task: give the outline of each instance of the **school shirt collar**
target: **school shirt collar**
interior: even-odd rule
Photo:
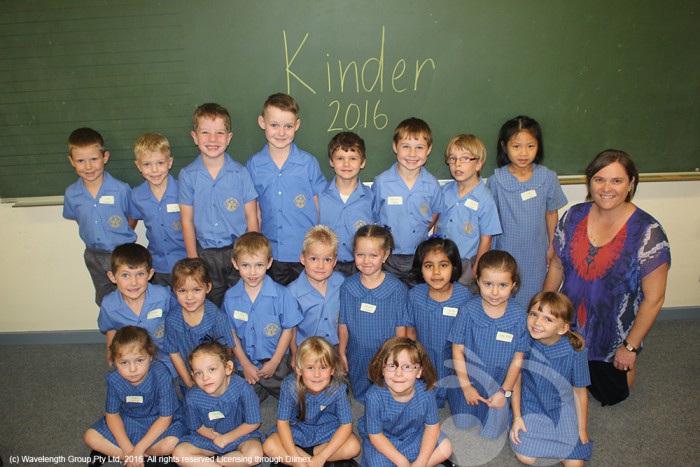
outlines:
[[[353,201],[357,198],[362,198],[371,194],[371,190],[366,186],[362,182],[358,176],[358,185],[348,198],[348,202]],[[336,176],[335,175],[331,181],[328,184],[325,191],[330,193],[339,200],[343,200],[342,199],[336,184]]]
[[[273,165],[276,170],[280,170],[274,162],[269,151],[269,142],[263,148],[260,153],[268,157],[260,157],[251,159],[252,163],[257,166]],[[299,148],[293,143],[291,143],[289,155],[283,165],[284,168],[288,165],[304,165]]]
[[[300,286],[298,290],[299,297],[311,294],[321,295],[310,283],[306,274],[305,270],[301,272],[301,273],[298,279],[300,283]],[[341,274],[334,271],[328,279],[327,291],[341,286],[345,279]],[[326,298],[328,295],[326,293]]]
[[[263,280],[260,292],[258,296],[262,296],[277,297],[278,295],[277,289],[270,276],[266,274]],[[231,288],[233,298],[234,297],[245,297],[249,298],[248,293],[245,291],[244,282],[241,278],[236,285]]]
[[[161,200],[161,202],[168,198],[172,198],[177,199],[178,191],[176,186],[176,182],[174,178],[171,174],[168,174],[168,180],[167,184],[166,189]],[[152,198],[157,200],[153,194],[148,181],[144,181],[146,189],[140,190],[133,189],[132,191],[135,195],[137,199],[147,201]]]

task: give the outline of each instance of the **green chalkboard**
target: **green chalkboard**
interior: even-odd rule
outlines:
[[[523,113],[538,119],[543,127],[547,165],[561,174],[580,175],[591,157],[606,147],[628,150],[644,172],[686,172],[700,168],[700,52],[700,13],[697,0],[658,1],[651,0],[531,1],[507,0],[356,1],[314,0],[171,0],[160,2],[145,0],[2,0],[0,10],[0,198],[59,195],[75,177],[66,159],[65,139],[75,127],[90,126],[101,132],[112,155],[107,170],[134,185],[142,181],[132,162],[132,143],[145,131],[163,132],[172,142],[176,173],[198,154],[189,135],[192,110],[201,102],[216,101],[227,107],[233,116],[234,136],[229,152],[242,163],[266,142],[255,120],[266,97],[275,92],[290,92],[302,107],[298,146],[316,155],[328,176],[327,141],[340,129],[354,129],[368,142],[368,161],[362,179],[368,181],[395,161],[390,145],[394,127],[403,119],[413,115],[424,119],[434,128],[434,147],[427,168],[440,178],[450,178],[442,157],[446,140],[461,132],[473,133],[483,139],[490,153],[483,175],[493,173],[497,131],[504,120]]]

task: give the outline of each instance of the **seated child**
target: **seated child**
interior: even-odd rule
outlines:
[[[532,339],[530,349],[525,352],[522,370],[514,388],[511,402],[513,414],[513,420],[510,432],[511,446],[520,462],[530,465],[535,464],[539,458],[560,458],[565,467],[581,466],[592,457],[593,442],[588,438],[587,426],[588,393],[586,388],[590,383],[587,352],[583,336],[570,330],[570,324],[574,319],[574,308],[567,296],[556,292],[541,292],[531,299],[527,320],[527,327]]]
[[[399,277],[409,288],[416,284],[412,273],[413,255],[419,243],[428,237],[430,231],[436,223],[443,206],[443,198],[439,182],[424,167],[432,148],[432,131],[426,122],[417,118],[410,118],[401,122],[394,131],[393,148],[398,160],[392,167],[375,178],[372,186],[374,213],[379,223],[390,229],[397,246],[386,262],[386,270]]]
[[[270,240],[274,260],[269,273],[273,280],[285,286],[298,277],[304,267],[298,261],[305,233],[318,222],[318,194],[326,187],[326,180],[315,157],[299,149],[293,141],[300,124],[298,104],[290,95],[279,93],[269,96],[264,104],[262,113],[258,118],[258,123],[268,142],[263,149],[254,155],[247,161],[246,166],[255,184],[255,189],[259,196],[259,211],[261,222],[261,232]]]
[[[436,228],[437,233],[445,235],[457,244],[462,264],[462,275],[459,279],[460,283],[475,291],[477,290],[474,279],[478,261],[485,252],[490,250],[492,237],[502,232],[497,208],[492,196],[480,176],[480,172],[486,159],[486,149],[482,141],[472,135],[461,134],[451,139],[446,146],[445,155],[445,162],[449,167],[453,180],[443,185],[444,206]]]
[[[226,150],[232,138],[230,115],[224,107],[214,103],[207,103],[199,106],[194,112],[192,137],[201,154],[191,163],[179,172],[179,202],[181,211],[183,237],[188,258],[200,257],[205,261],[212,279],[212,290],[209,295],[210,300],[220,308],[226,289],[236,283],[239,278],[230,261],[231,248],[237,237],[248,231],[258,231],[257,194],[248,171],[239,163],[233,160]]]
[[[119,459],[126,465],[133,465],[146,456],[169,456],[186,431],[183,414],[168,370],[157,358],[156,346],[145,329],[134,326],[124,326],[116,332],[109,347],[109,358],[117,367],[106,376],[107,396],[105,407],[105,416],[95,423],[84,435],[84,441],[93,451],[90,465],[97,467],[107,461],[106,456]],[[133,459],[127,462],[126,458]]]
[[[134,146],[135,164],[146,181],[131,191],[131,199],[134,206],[136,219],[143,219],[148,240],[148,249],[152,256],[155,272],[152,283],[171,287],[171,271],[177,261],[187,257],[182,232],[182,224],[178,199],[178,183],[169,173],[173,163],[168,140],[163,135],[156,133],[145,133],[137,139]]]
[[[116,331],[127,325],[133,325],[145,328],[158,348],[159,359],[169,368],[173,377],[177,375],[169,357],[162,349],[165,338],[165,324],[168,313],[177,303],[169,288],[149,283],[149,279],[154,275],[149,251],[140,244],[128,243],[115,248],[111,256],[111,269],[108,273],[109,279],[116,284],[117,290],[104,297],[98,317],[98,327],[106,336],[108,356],[111,343]]]
[[[301,275],[287,287],[292,296],[296,299],[303,317],[295,329],[295,336],[291,343],[291,361],[294,366],[296,348],[307,338],[313,336],[322,336],[333,345],[338,345],[338,322],[340,303],[339,290],[345,278],[341,273],[333,271],[337,258],[338,238],[332,229],[324,225],[317,225],[309,230],[305,236],[302,253],[300,259],[305,268]]]
[[[237,368],[248,383],[253,385],[261,401],[269,394],[278,399],[281,382],[291,371],[288,360],[288,349],[294,333],[294,327],[301,321],[302,317],[295,299],[286,288],[275,282],[266,274],[272,263],[272,251],[270,243],[262,233],[248,232],[237,239],[234,245],[232,263],[240,274],[241,280],[227,291],[224,298],[224,310],[233,324],[235,344],[234,353],[237,360]]]
[[[356,230],[364,225],[377,223],[372,208],[372,193],[370,188],[363,184],[359,178],[359,173],[366,163],[364,140],[354,133],[350,132],[340,132],[333,137],[329,143],[328,150],[329,161],[336,175],[319,196],[319,224],[326,225],[332,228],[338,236],[338,260],[335,269],[348,276],[357,272],[354,261],[353,242]]]
[[[441,432],[435,395],[433,390],[437,377],[426,351],[421,344],[405,337],[394,337],[384,343],[371,360],[367,373],[374,384],[367,392],[365,414],[358,422],[358,428],[362,441],[363,452],[362,465],[369,467],[401,465],[406,466],[420,465],[434,466],[446,461],[453,451],[450,440]]]
[[[64,199],[63,218],[77,220],[81,239],[85,244],[84,260],[95,288],[95,300],[99,307],[104,297],[115,290],[114,284],[108,279],[107,274],[110,269],[110,255],[116,246],[124,243],[136,241],[134,211],[130,199],[130,186],[113,177],[103,169],[109,158],[109,152],[105,150],[102,136],[95,130],[88,128],[79,128],[71,133],[68,140],[69,160],[80,179],[66,189]]]
[[[171,310],[166,319],[165,338],[163,350],[168,353],[184,387],[191,389],[194,385],[194,381],[191,377],[191,370],[187,363],[187,358],[197,345],[210,341],[218,342],[231,349],[235,346],[231,324],[227,316],[215,305],[205,298],[211,287],[211,281],[204,261],[199,258],[185,258],[176,263],[172,271],[173,288],[179,304]]]
[[[252,388],[240,377],[233,373],[233,363],[228,356],[228,348],[216,342],[207,342],[196,347],[189,356],[189,362],[192,369],[192,376],[197,386],[186,393],[185,400],[187,423],[190,433],[182,438],[182,443],[178,445],[173,453],[174,461],[182,467],[208,465],[220,466],[241,465],[253,466],[261,463],[263,454],[261,442],[262,436],[258,430],[262,421],[259,403]]]
[[[348,460],[358,455],[360,451],[360,442],[352,432],[352,416],[350,403],[337,351],[328,341],[321,337],[314,336],[308,338],[299,346],[296,356],[296,374],[291,374],[283,381],[278,409],[277,425],[270,432],[263,446],[266,455],[273,458],[281,458],[283,463],[296,466],[323,465],[327,462]],[[307,458],[307,462],[300,461]]]

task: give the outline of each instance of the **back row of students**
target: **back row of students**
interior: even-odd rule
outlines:
[[[217,104],[203,104],[194,111],[192,137],[201,154],[181,171],[177,181],[169,173],[173,160],[166,137],[148,132],[135,142],[136,165],[147,181],[132,190],[103,170],[110,156],[99,133],[89,128],[76,129],[69,137],[69,160],[80,178],[65,192],[64,217],[78,221],[80,234],[86,245],[85,261],[95,286],[97,305],[115,287],[107,277],[110,253],[117,245],[137,240],[133,228],[137,219],[143,219],[156,272],[154,282],[170,285],[169,274],[177,259],[201,257],[207,264],[212,280],[211,300],[220,307],[225,291],[239,280],[237,270],[231,267],[230,252],[234,241],[245,232],[260,231],[271,241],[273,261],[269,276],[284,286],[296,279],[304,267],[299,260],[305,232],[315,224],[329,225],[339,236],[337,269],[347,276],[355,272],[352,243],[355,232],[363,225],[380,224],[389,228],[396,242],[394,253],[387,261],[386,268],[410,287],[416,283],[411,273],[414,251],[433,229],[457,242],[464,273],[459,282],[473,287],[473,277],[480,257],[492,247],[510,252],[527,275],[516,298],[524,307],[542,285],[552,251],[551,242],[559,208],[567,203],[555,173],[539,165],[545,153],[539,123],[522,115],[506,122],[498,133],[497,169],[486,187],[479,174],[487,156],[483,143],[472,135],[458,135],[448,142],[444,157],[454,179],[443,187],[424,167],[432,148],[432,131],[426,122],[413,117],[401,122],[392,135],[397,162],[375,179],[370,190],[358,177],[366,162],[364,141],[350,131],[337,134],[329,143],[328,158],[336,176],[327,184],[317,159],[293,144],[300,123],[298,103],[285,93],[269,96],[258,119],[268,143],[243,166],[225,152],[232,138],[231,119],[226,109]]]

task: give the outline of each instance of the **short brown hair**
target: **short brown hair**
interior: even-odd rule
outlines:
[[[100,152],[104,155],[105,151],[103,138],[99,132],[91,128],[83,127],[75,130],[69,135],[68,144],[69,155],[71,155],[72,149],[78,147],[86,147],[95,145],[99,146]]]
[[[428,124],[423,120],[415,117],[412,117],[401,121],[395,130],[393,137],[393,141],[396,145],[403,138],[418,138],[423,137],[427,140],[428,146],[432,146],[432,131]]]
[[[281,93],[277,93],[269,96],[263,105],[262,114],[264,117],[264,113],[267,108],[272,106],[281,110],[293,113],[298,119],[300,112],[300,107],[294,98],[287,94]]]
[[[437,384],[437,373],[425,349],[420,342],[411,339],[407,337],[394,337],[387,340],[374,355],[368,367],[368,377],[372,382],[381,387],[384,387],[383,367],[391,359],[393,363],[398,364],[397,359],[399,353],[406,350],[412,362],[420,365],[422,370],[422,378],[425,382],[427,391],[431,389]]]
[[[117,273],[119,267],[124,266],[133,269],[143,266],[149,271],[152,267],[152,256],[145,246],[135,243],[128,243],[117,246],[112,252],[110,258],[111,264],[111,270],[113,274]]]
[[[135,347],[143,351],[148,355],[155,358],[157,354],[157,347],[146,330],[143,328],[131,325],[127,325],[117,330],[109,346],[109,352],[110,360],[114,361],[124,354],[125,349]]]
[[[175,263],[172,270],[172,288],[175,289],[182,286],[188,278],[191,278],[199,284],[205,286],[212,283],[206,263],[200,258],[183,258]]]
[[[192,119],[193,130],[196,131],[198,128],[198,123],[200,118],[208,118],[213,120],[220,117],[224,122],[226,128],[228,132],[231,132],[231,118],[229,113],[225,107],[215,103],[206,103],[197,107],[197,108],[193,114]]]
[[[256,232],[246,232],[236,239],[232,252],[232,257],[235,261],[242,255],[253,255],[264,254],[268,261],[272,258],[272,248],[270,242],[262,233]]]
[[[170,144],[166,137],[159,133],[145,133],[137,138],[134,144],[134,153],[137,160],[147,152],[158,152],[172,158],[170,151]]]
[[[360,136],[353,132],[340,132],[333,137],[329,143],[328,148],[328,156],[331,161],[334,153],[339,149],[342,149],[346,151],[351,151],[353,150],[358,153],[363,161],[366,159],[365,152],[366,149],[364,140]]]

